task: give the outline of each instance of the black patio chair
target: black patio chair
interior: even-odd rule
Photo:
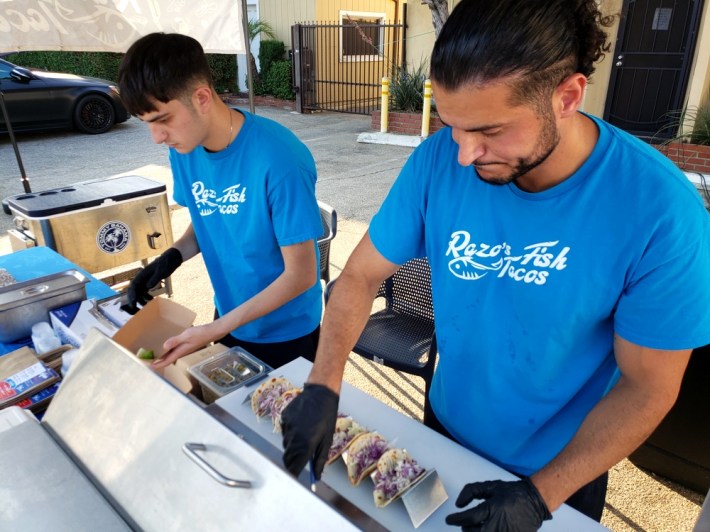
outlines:
[[[385,308],[370,315],[365,327],[353,349],[354,352],[375,362],[405,373],[416,375],[424,380],[424,411],[426,420],[430,414],[428,399],[430,385],[434,371],[437,357],[437,347],[434,326],[434,314],[432,301],[430,268],[426,258],[409,260],[398,271],[382,283],[375,298],[385,298]],[[328,284],[326,291],[326,303],[329,296],[336,279]]]
[[[323,229],[323,233],[317,240],[320,253],[320,278],[327,283],[330,281],[329,256],[330,258],[330,244],[336,235],[337,231],[337,213],[332,207],[318,200],[318,202]]]

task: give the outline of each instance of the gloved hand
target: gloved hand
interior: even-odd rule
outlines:
[[[149,294],[149,290],[156,286],[160,282],[168,277],[182,264],[183,260],[181,253],[177,248],[171,247],[164,252],[140,271],[133,279],[130,284],[127,291],[127,303],[123,308],[132,314],[138,311],[137,304],[145,305],[153,297]]]
[[[339,396],[328,388],[322,385],[314,384],[305,384],[303,390],[286,408],[282,414],[282,427],[284,452],[283,461],[286,468],[296,477],[310,459],[314,455],[314,474],[316,479],[320,479],[334,435]]]
[[[472,483],[464,486],[455,503],[457,507],[461,508],[467,505],[474,499],[483,499],[483,502],[472,508],[459,513],[451,514],[446,517],[446,523],[450,525],[459,526],[465,531],[476,530],[494,532],[522,532],[538,530],[544,520],[551,520],[552,516],[540,494],[528,477],[518,481],[489,481]]]

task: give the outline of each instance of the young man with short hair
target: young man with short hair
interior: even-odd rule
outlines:
[[[701,199],[683,173],[651,146],[579,110],[594,62],[608,50],[603,26],[610,24],[594,0],[462,0],[453,11],[436,42],[431,59],[432,85],[439,115],[448,126],[417,147],[340,276],[329,299],[318,354],[303,393],[283,412],[284,464],[296,474],[315,453],[316,473],[320,475],[332,435],[344,364],[367,319],[377,286],[409,259],[426,256],[430,264],[439,358],[429,397],[432,411],[425,413],[425,422],[477,453],[521,477],[520,481],[475,482],[464,486],[455,504],[461,508],[480,498],[485,502],[448,516],[445,522],[469,530],[535,530],[565,501],[596,520],[602,518],[608,470],[644,442],[674,404],[692,348],[710,343],[710,221]]]
[[[148,290],[173,273],[184,262],[201,252],[214,289],[215,322],[191,328],[165,342],[166,354],[154,363],[154,367],[161,368],[215,340],[232,347],[237,344],[275,368],[301,356],[312,358],[317,347],[322,306],[322,292],[319,276],[317,238],[323,232],[315,193],[316,165],[307,147],[288,130],[274,121],[229,107],[217,96],[203,48],[196,40],[186,35],[154,33],[137,40],[125,55],[118,74],[121,97],[128,110],[147,124],[154,141],[168,146],[176,202],[188,208],[192,223],[174,245],[135,276],[128,290],[129,305],[144,304],[150,298]]]

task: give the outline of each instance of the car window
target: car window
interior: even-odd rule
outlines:
[[[3,61],[0,61],[0,79],[8,79],[10,78],[10,74],[11,72],[14,67],[14,65],[7,63]]]

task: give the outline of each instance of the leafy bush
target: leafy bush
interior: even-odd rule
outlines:
[[[65,52],[43,51],[31,51],[11,54],[5,59],[17,65],[31,68],[96,77],[112,81],[117,80],[117,74],[122,54],[105,52]]]
[[[259,52],[260,73],[262,77],[266,77],[268,74],[272,64],[277,61],[283,60],[285,56],[285,46],[283,42],[278,40],[261,40]]]
[[[7,55],[7,60],[20,66],[51,71],[96,77],[112,81],[117,81],[119,67],[123,54],[104,52],[70,52],[43,51],[39,52],[24,52]],[[236,56],[227,54],[207,54],[207,58],[217,91],[234,90],[237,78],[236,65]]]
[[[227,92],[233,92],[237,90],[237,68],[236,55],[230,54],[206,54],[207,59],[212,75],[215,88],[218,93]]]
[[[675,142],[686,142],[701,145],[710,146],[710,92],[704,103],[697,107],[693,106],[687,107],[681,110],[674,110],[664,114],[662,118],[666,120],[666,124],[655,133],[651,141],[662,146]],[[687,133],[682,132],[685,124],[693,124],[693,128],[691,132]]]
[[[263,80],[263,87],[266,94],[270,94],[277,98],[285,100],[295,100],[295,94],[293,88],[292,65],[291,61],[285,60],[279,60],[272,63],[268,72]]]
[[[426,79],[426,65],[422,61],[417,68],[408,70],[406,65],[398,69],[390,84],[390,103],[392,111],[416,112],[421,111],[423,107],[423,98],[424,82]]]

